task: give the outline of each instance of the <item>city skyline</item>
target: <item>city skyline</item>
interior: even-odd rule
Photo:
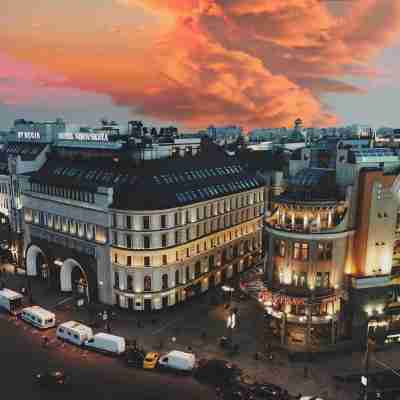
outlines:
[[[397,66],[396,54],[399,54],[400,4],[391,0],[340,2],[309,0],[265,1],[182,1],[107,0],[101,3],[89,1],[84,4],[76,0],[54,4],[49,0],[44,0],[34,7],[6,0],[5,12],[0,18],[2,25],[8,28],[0,34],[0,129],[8,129],[15,118],[52,119],[59,116],[76,123],[92,124],[104,116],[115,120],[144,119],[155,125],[172,124],[191,130],[203,128],[211,124],[239,124],[246,128],[291,126],[295,118],[302,117],[306,126],[346,125],[354,123],[365,123],[397,127],[395,100],[399,83],[394,73]]]

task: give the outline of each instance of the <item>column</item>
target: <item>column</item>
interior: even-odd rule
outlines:
[[[328,214],[328,227],[330,228],[332,224],[332,209],[329,209]]]
[[[307,230],[308,226],[308,214],[304,214],[303,221],[303,226],[304,230]]]
[[[321,228],[321,216],[320,211],[317,211],[317,228],[319,232]]]

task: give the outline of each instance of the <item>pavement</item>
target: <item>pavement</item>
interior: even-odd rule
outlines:
[[[357,398],[359,385],[343,383],[334,379],[334,375],[363,371],[363,354],[355,351],[344,354],[333,354],[316,356],[312,363],[293,362],[285,351],[273,347],[273,361],[264,356],[258,360],[253,359],[256,352],[263,353],[266,345],[264,316],[262,312],[254,300],[238,301],[233,300],[231,306],[238,309],[237,325],[232,332],[233,342],[239,345],[239,354],[230,354],[219,346],[219,337],[229,334],[226,325],[229,300],[220,290],[214,290],[170,309],[148,314],[113,308],[111,312],[115,314],[110,323],[112,333],[123,336],[130,340],[134,340],[147,350],[154,350],[165,352],[172,349],[193,351],[199,358],[212,358],[227,359],[237,364],[251,381],[275,383],[285,388],[292,394],[319,395],[325,400],[353,400]],[[32,282],[33,301],[48,309],[54,309],[55,305],[67,297],[48,289],[43,281],[36,277]],[[86,323],[93,322],[97,313],[89,312],[87,308],[81,308],[65,303],[64,307],[56,311],[57,319],[61,322],[73,319]],[[26,279],[23,275],[13,274],[11,268],[9,273],[3,274],[2,278],[8,288],[20,290],[22,286],[26,286]],[[376,356],[393,367],[400,367],[399,348]],[[104,323],[100,321],[97,330],[104,330]],[[104,307],[99,305],[98,311]]]

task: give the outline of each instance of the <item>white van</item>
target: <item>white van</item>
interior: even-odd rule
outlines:
[[[98,333],[84,343],[85,347],[89,348],[102,353],[117,355],[120,355],[124,353],[126,349],[126,345],[125,340],[123,337],[113,335],[105,333]]]
[[[195,355],[191,353],[187,353],[180,351],[175,350],[166,354],[159,359],[159,366],[162,367],[169,368],[181,371],[185,371],[190,372],[195,368],[196,360]]]
[[[0,307],[6,309],[10,314],[15,315],[16,315],[21,311],[23,299],[23,295],[19,293],[6,288],[0,290]]]
[[[56,322],[55,314],[44,309],[38,306],[33,306],[29,307],[23,308],[20,315],[22,320],[23,320],[41,329],[44,329],[54,327]]]
[[[93,332],[91,328],[78,322],[74,321],[69,321],[59,325],[57,328],[56,333],[57,338],[70,342],[79,346],[84,345],[85,341],[90,340],[93,336]]]

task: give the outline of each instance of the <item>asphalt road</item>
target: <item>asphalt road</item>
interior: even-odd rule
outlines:
[[[7,394],[16,399],[44,400],[53,399],[56,394],[58,400],[67,399],[131,399],[152,400],[175,399],[196,400],[215,399],[215,393],[211,388],[200,384],[192,378],[187,376],[178,376],[172,373],[153,371],[146,371],[125,367],[122,360],[86,351],[68,344],[64,344],[55,339],[55,329],[49,330],[44,333],[34,328],[22,321],[17,321],[2,312],[0,318],[0,387],[1,397],[5,399]],[[40,388],[34,383],[33,374],[47,370],[62,368],[71,378],[71,384],[67,391],[57,390],[57,391]],[[49,348],[43,348],[41,344],[43,333],[50,338]]]

